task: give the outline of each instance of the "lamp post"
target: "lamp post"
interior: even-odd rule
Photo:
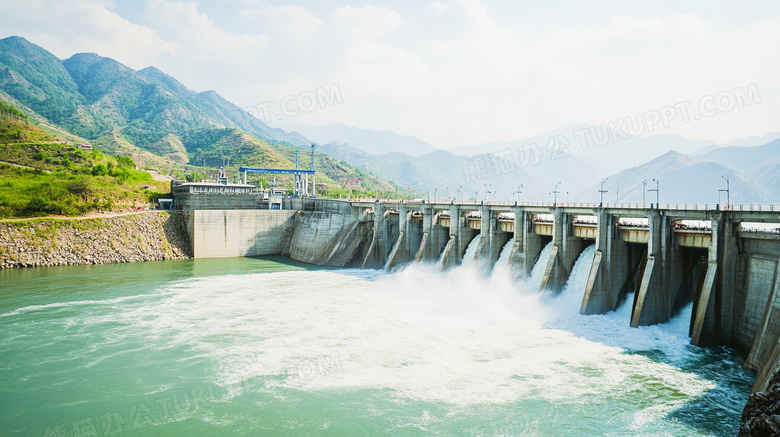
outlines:
[[[653,180],[656,184],[656,188],[654,189],[648,189],[647,191],[653,192],[652,191],[656,192],[656,198],[657,196],[656,205],[656,209],[660,208],[659,207],[660,196],[659,193],[659,180],[654,178]]]
[[[608,192],[607,190],[604,190],[604,186],[605,182],[610,178],[606,178],[601,181],[601,189],[599,190],[600,196],[600,203],[599,207],[602,207],[603,205],[603,198],[604,194]]]
[[[518,190],[512,194],[517,194],[517,201],[519,204],[520,200],[520,194],[522,193],[521,188],[522,190],[523,186],[521,183],[518,187]]]
[[[721,192],[725,191],[727,195],[727,205],[726,203],[727,210],[730,206],[730,184],[729,177],[727,176],[722,176],[722,180],[723,179],[727,182],[727,187],[724,191],[724,189],[720,189],[719,192],[719,197]]]
[[[552,193],[554,194],[554,206],[557,206],[557,194],[560,192],[556,190],[558,189],[558,187],[561,183],[560,181],[555,184],[554,189]]]

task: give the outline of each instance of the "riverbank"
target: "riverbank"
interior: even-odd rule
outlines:
[[[780,435],[780,371],[777,371],[769,382],[767,389],[763,391],[757,392],[751,395],[745,407],[743,412],[739,437],[746,437],[750,436],[761,437],[768,437]]]
[[[0,268],[117,263],[191,258],[191,251],[183,217],[175,212],[148,211],[141,213],[108,217],[93,217],[74,219],[60,219],[50,218],[0,222]]]

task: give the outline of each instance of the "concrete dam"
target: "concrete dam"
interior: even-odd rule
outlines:
[[[593,261],[580,308],[580,314],[603,314],[614,310],[633,293],[631,327],[666,323],[686,305],[693,303],[689,332],[692,344],[700,346],[728,346],[743,354],[746,367],[758,372],[753,391],[763,390],[772,374],[780,368],[780,268],[780,233],[742,228],[744,223],[780,223],[780,209],[768,207],[720,209],[698,205],[658,208],[622,205],[603,207],[596,205],[490,204],[438,203],[404,201],[357,201],[311,198],[284,198],[279,209],[270,209],[260,196],[237,193],[233,196],[175,193],[175,205],[185,216],[194,258],[284,255],[301,262],[324,266],[397,269],[414,262],[438,262],[443,270],[459,265],[469,244],[479,235],[474,262],[495,263],[503,249],[509,250],[508,267],[527,277],[545,246],[551,244],[550,256],[544,269],[542,288],[555,292],[563,288],[577,259],[587,246],[595,245]],[[699,221],[707,226],[686,226],[687,221]]]

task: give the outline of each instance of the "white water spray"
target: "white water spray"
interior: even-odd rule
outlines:
[[[508,266],[514,243],[514,238],[510,238],[504,246],[501,252],[498,260],[496,263],[495,267],[504,267]]]
[[[580,313],[579,312],[595,254],[595,244],[587,247],[578,257],[572,269],[569,277],[562,291],[555,298],[557,308],[572,316]]]
[[[441,266],[443,262],[447,252],[447,247],[450,243],[451,239],[447,242],[442,250],[438,259],[437,265]]]
[[[540,289],[546,266],[548,262],[553,245],[552,240],[543,248],[539,255],[537,262],[535,263],[530,275],[528,282],[532,288],[538,290]]]
[[[481,240],[481,234],[477,234],[472,240],[469,244],[464,255],[462,259],[461,266],[467,266],[473,264],[479,244]]]

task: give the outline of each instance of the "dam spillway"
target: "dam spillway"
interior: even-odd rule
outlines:
[[[604,314],[616,310],[628,293],[634,292],[629,325],[635,327],[665,323],[691,303],[690,342],[700,346],[730,345],[746,357],[746,367],[759,372],[755,389],[762,388],[767,373],[780,366],[780,351],[776,339],[780,338],[780,314],[774,310],[780,258],[780,239],[777,234],[741,231],[741,222],[779,223],[780,213],[772,207],[731,209],[624,206],[600,207],[596,205],[484,204],[407,202],[363,202],[305,198],[288,200],[281,210],[259,209],[212,209],[184,210],[195,257],[283,255],[308,263],[327,266],[400,269],[413,262],[435,261],[441,255],[440,268],[451,269],[461,264],[468,245],[479,235],[479,246],[473,259],[489,265],[495,264],[508,241],[513,240],[508,263],[510,270],[522,277],[529,276],[545,245],[550,247],[550,255],[539,287],[556,292],[563,290],[578,257],[587,246],[594,245],[593,259],[580,306],[580,314]],[[688,229],[680,224],[687,220],[708,221],[708,229]],[[623,219],[644,219],[646,226],[621,223]],[[588,222],[579,221],[577,217],[592,217]]]

